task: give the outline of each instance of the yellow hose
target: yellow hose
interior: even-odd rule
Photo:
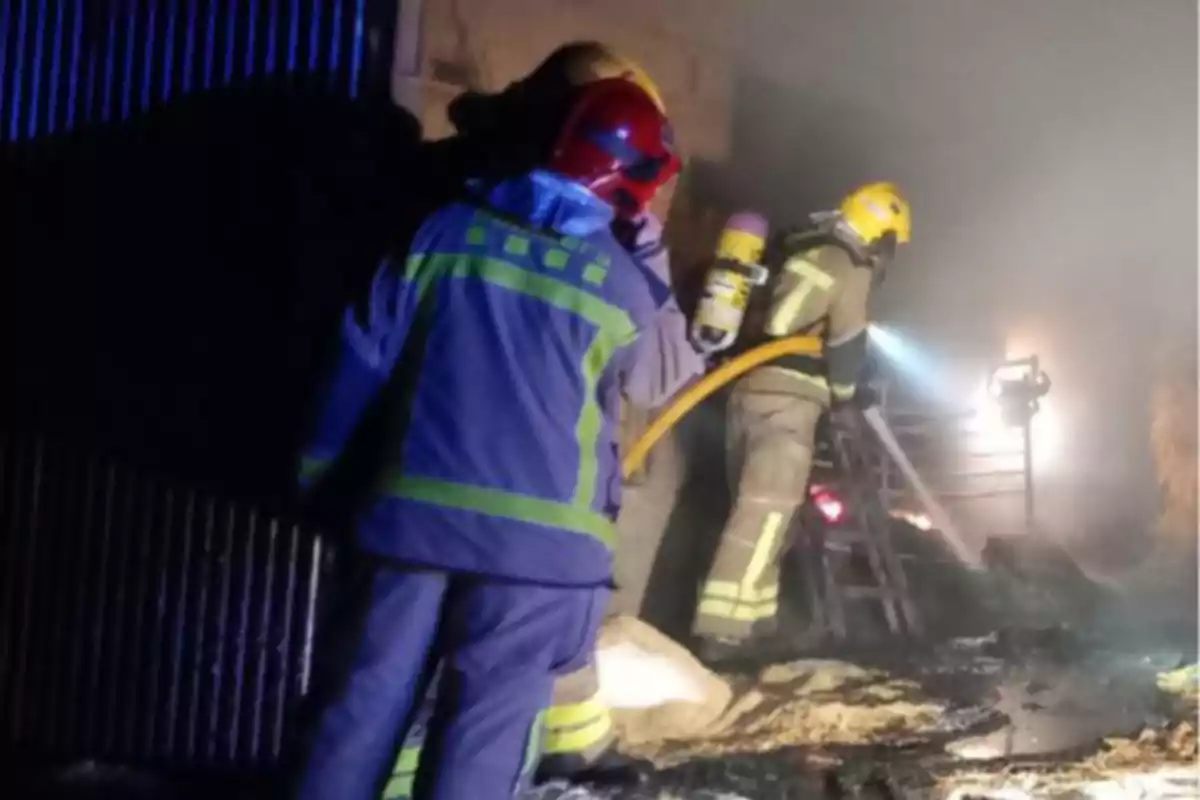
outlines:
[[[662,413],[657,416],[623,459],[622,466],[623,477],[627,478],[640,469],[650,451],[665,434],[682,418],[697,405],[720,388],[758,366],[784,355],[804,355],[817,356],[822,353],[821,338],[808,336],[794,336],[773,341],[750,350],[727,362],[704,377],[678,396]]]

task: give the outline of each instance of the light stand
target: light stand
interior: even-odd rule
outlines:
[[[988,391],[999,407],[1004,424],[1011,427],[1020,427],[1022,431],[1025,491],[1025,525],[1027,533],[1033,532],[1035,509],[1034,500],[1032,420],[1039,408],[1039,400],[1047,394],[1050,388],[1050,379],[1040,368],[1037,355],[1025,358],[1008,360],[994,370],[989,382]]]

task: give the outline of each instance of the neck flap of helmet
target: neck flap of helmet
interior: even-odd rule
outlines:
[[[884,237],[872,243],[864,242],[861,236],[848,225],[839,210],[813,212],[809,217],[815,233],[826,235],[848,251],[857,265],[875,270],[881,279],[884,268],[894,255],[895,247],[894,236]]]
[[[613,220],[613,210],[611,206],[582,185],[547,170],[538,169],[522,176],[503,180],[485,189],[478,181],[475,186],[482,190],[485,205],[503,215],[563,236],[586,237],[610,226]]]

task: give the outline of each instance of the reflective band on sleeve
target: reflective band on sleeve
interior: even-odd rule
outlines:
[[[545,714],[544,752],[551,754],[582,753],[591,749],[604,742],[613,735],[613,724],[610,712],[604,704],[596,700],[588,700],[580,703],[552,706]]]
[[[583,403],[575,431],[580,459],[572,505],[579,508],[590,508],[595,496],[599,466],[597,460],[596,445],[603,426],[603,415],[597,399],[596,389],[601,376],[619,345],[604,329],[599,329],[585,354],[581,368],[583,383]]]
[[[808,298],[814,289],[827,291],[834,286],[834,278],[801,255],[788,260],[784,266],[786,272],[799,278],[799,283],[789,292],[767,323],[766,330],[770,336],[785,336],[790,330]]]
[[[386,479],[385,487],[388,493],[398,498],[476,512],[552,528],[563,529],[590,536],[612,549],[615,542],[615,525],[609,518],[588,508],[497,490],[417,476],[391,473]]]

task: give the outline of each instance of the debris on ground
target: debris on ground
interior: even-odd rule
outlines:
[[[1122,650],[1064,624],[1011,628],[892,653],[891,658],[811,659],[767,666],[750,675],[724,676],[731,695],[727,708],[708,726],[689,730],[644,724],[645,717],[623,719],[628,752],[654,761],[660,768],[645,788],[607,794],[557,794],[549,787],[539,800],[654,800],[779,797],[950,800],[1127,800],[1177,800],[1200,797],[1196,726],[1197,668],[1181,664],[1178,650]]]
[[[1196,727],[1197,667],[1193,665],[1158,674],[1156,684],[1172,717],[1157,725],[1147,725],[1129,736],[1105,736],[1091,747],[1079,748],[1074,752],[1049,753],[1033,759],[997,759],[985,765],[945,767],[937,782],[938,796],[950,800],[1035,800],[1061,798],[1065,800],[1191,800],[1200,796],[1200,767],[1196,764],[1200,753]]]
[[[1134,737],[1106,737],[1092,753],[1073,759],[1063,756],[1027,762],[998,762],[989,768],[951,770],[938,781],[939,795],[949,800],[972,798],[979,800],[1033,800],[1061,798],[1075,800],[1179,800],[1200,797],[1200,771],[1197,767],[1197,735],[1193,723],[1180,722],[1158,729],[1146,728]]]
[[[668,766],[688,759],[771,751],[784,747],[864,744],[898,737],[917,736],[932,731],[947,710],[946,705],[923,695],[917,683],[838,660],[808,660],[767,667],[752,680],[742,680],[725,712],[708,729],[696,731],[690,736],[655,740],[641,731],[630,731],[625,740],[630,753]]]

